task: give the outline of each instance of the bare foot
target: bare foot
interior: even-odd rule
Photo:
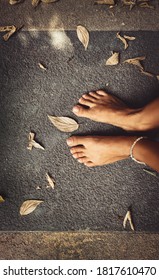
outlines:
[[[95,121],[100,122],[106,123],[121,127],[126,130],[134,130],[136,123],[134,120],[130,120],[130,119],[131,118],[127,116],[132,116],[133,113],[136,113],[137,110],[131,109],[126,106],[122,101],[115,97],[101,90],[97,91],[82,95],[82,96],[79,100],[79,105],[77,105],[73,107],[73,111],[77,116],[84,117],[88,118]]]
[[[135,140],[137,138],[135,137],[127,137],[123,136],[119,137],[115,136],[116,137],[106,136],[73,136],[68,139],[67,140],[67,144],[71,147],[70,151],[72,154],[74,158],[78,160],[78,162],[82,163],[88,167],[99,166],[112,163],[116,161],[124,159],[130,156],[130,148]]]

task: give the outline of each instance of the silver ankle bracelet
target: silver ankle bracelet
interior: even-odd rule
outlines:
[[[139,161],[134,158],[133,154],[133,150],[137,142],[145,138],[148,138],[146,137],[140,137],[136,139],[132,145],[130,149],[130,155],[131,159],[137,163],[145,165],[147,165],[143,162]]]

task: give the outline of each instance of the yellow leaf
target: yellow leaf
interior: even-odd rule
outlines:
[[[49,120],[51,121],[53,125],[59,129],[60,131],[67,132],[71,132],[77,130],[79,126],[77,122],[71,118],[67,117],[60,117],[50,116],[48,115]]]
[[[126,226],[127,220],[129,222],[130,226],[133,231],[135,230],[134,227],[132,220],[131,214],[130,210],[128,210],[125,216],[123,223],[123,227],[126,228]]]
[[[46,174],[46,180],[47,180],[49,184],[50,185],[46,187],[49,188],[51,187],[53,190],[55,186],[55,181],[47,172]]]
[[[106,65],[115,65],[119,64],[119,53],[115,52],[114,52],[110,58],[106,61]]]
[[[89,42],[89,34],[88,30],[83,26],[79,25],[77,27],[77,36],[79,40],[83,45],[85,47],[85,51],[87,49]]]
[[[24,202],[23,203],[20,208],[20,215],[27,215],[33,212],[39,204],[43,202],[43,200],[28,200]]]
[[[1,195],[0,197],[0,203],[3,203],[5,201],[3,197]]]

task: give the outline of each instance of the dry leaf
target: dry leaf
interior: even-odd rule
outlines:
[[[38,64],[41,69],[46,70],[47,70],[46,66],[43,64],[39,62]]]
[[[12,26],[0,26],[0,32],[3,32],[12,30]]]
[[[3,197],[0,195],[0,203],[3,203],[5,201]]]
[[[152,5],[150,5],[146,2],[142,3],[141,4],[140,2],[139,7],[146,8],[154,9],[155,7]]]
[[[123,223],[123,226],[125,229],[127,221],[129,221],[130,226],[133,231],[135,230],[134,227],[131,216],[131,214],[130,210],[128,210],[125,216]]]
[[[131,41],[136,39],[136,37],[124,35],[124,38]]]
[[[27,149],[32,150],[33,146],[35,148],[44,150],[44,147],[43,147],[38,143],[34,140],[35,134],[35,133],[30,132],[29,135],[29,143]]]
[[[83,26],[79,25],[77,27],[77,36],[79,40],[83,45],[85,47],[85,51],[87,49],[89,42],[89,34],[88,30]]]
[[[9,0],[9,4],[13,5],[23,2],[25,0]]]
[[[116,37],[122,41],[124,45],[124,46],[125,51],[128,47],[128,44],[125,38],[120,35],[119,32],[118,32],[116,36]]]
[[[95,1],[95,4],[102,4],[111,5],[115,5],[115,1],[113,0],[99,0]]]
[[[32,5],[33,7],[37,7],[40,2],[40,0],[32,0]]]
[[[151,73],[145,71],[141,69],[141,73],[149,77],[153,77],[155,76]]]
[[[128,59],[123,62],[126,63],[132,64],[139,67],[141,71],[142,70],[144,69],[140,62],[141,61],[142,61],[146,58],[144,57],[135,57],[137,58]]]
[[[130,5],[128,6],[135,5],[136,4],[136,0],[122,0],[123,4],[126,5]]]
[[[39,204],[43,202],[43,200],[28,200],[24,202],[23,203],[20,208],[20,215],[27,215],[33,212]]]
[[[0,32],[4,32],[8,31],[8,33],[6,33],[3,37],[6,42],[17,30],[17,28],[13,25],[11,26],[0,26]]]
[[[115,65],[119,64],[119,53],[115,52],[114,52],[110,58],[106,61],[106,65]]]
[[[79,125],[78,124],[74,119],[67,117],[60,117],[50,116],[48,115],[49,120],[51,121],[53,125],[59,129],[60,131],[67,132],[72,132],[78,129]]]
[[[48,4],[51,3],[59,1],[57,0],[41,0],[41,2]]]
[[[47,180],[49,184],[50,185],[46,187],[49,188],[51,187],[53,190],[55,186],[55,181],[47,172],[46,174],[46,180]]]
[[[3,36],[4,40],[7,41],[17,30],[18,29],[14,26],[12,26],[11,30]]]

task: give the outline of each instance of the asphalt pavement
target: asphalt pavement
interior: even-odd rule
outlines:
[[[91,90],[104,89],[120,98],[130,106],[137,108],[145,105],[159,95],[159,83],[156,77],[149,77],[142,74],[134,65],[122,64],[125,59],[141,56],[146,56],[143,65],[145,70],[155,75],[159,74],[158,64],[159,58],[159,31],[126,31],[122,34],[136,37],[136,40],[129,43],[129,48],[124,52],[123,43],[116,38],[116,31],[90,31],[90,43],[86,52],[77,38],[76,31],[53,30],[43,31],[36,30],[25,31],[21,30],[6,42],[0,37],[0,106],[0,194],[5,198],[5,202],[0,204],[0,230],[7,231],[79,231],[83,230],[114,231],[123,231],[123,219],[130,206],[136,231],[144,231],[159,232],[159,178],[145,172],[142,166],[128,159],[106,166],[91,168],[87,168],[73,159],[66,144],[66,139],[71,135],[128,135],[121,129],[110,125],[97,123],[84,118],[79,118],[73,114],[71,110],[83,93]],[[61,132],[50,123],[47,116],[51,115],[72,117],[80,124],[79,129],[73,133],[67,133]],[[39,199],[44,201],[34,212],[26,216],[20,216],[19,210],[22,203],[29,199]],[[44,146],[45,150],[34,149],[31,151],[27,150],[29,131],[36,132],[36,140]],[[120,51],[120,64],[116,66],[106,66],[105,61],[111,56],[111,51]],[[54,190],[46,188],[47,184],[45,177],[46,172],[50,173],[56,182]],[[45,64],[47,70],[40,69],[39,63]]]

